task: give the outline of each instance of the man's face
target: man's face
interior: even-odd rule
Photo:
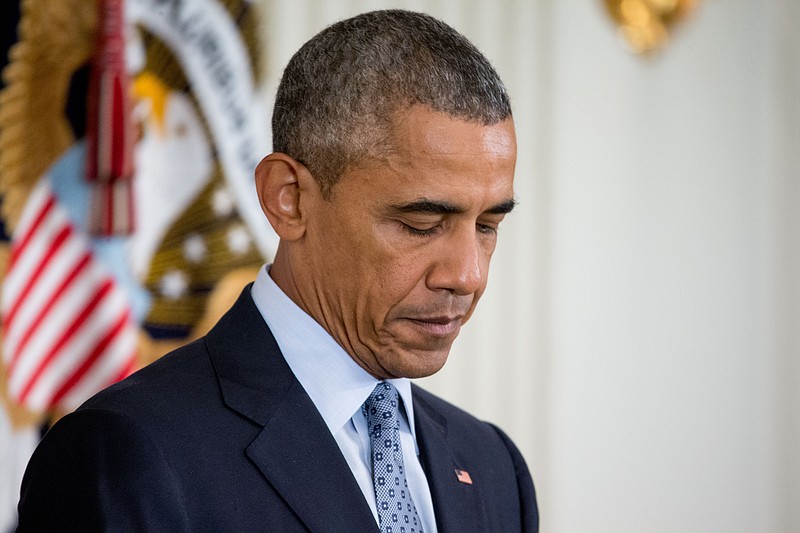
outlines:
[[[318,195],[306,200],[307,225],[301,248],[302,262],[293,269],[303,306],[366,371],[378,378],[421,377],[433,374],[442,367],[462,324],[470,317],[486,285],[489,264],[496,242],[498,225],[513,206],[513,175],[517,150],[512,119],[490,126],[459,121],[419,105],[397,118],[392,133],[392,154],[386,159],[366,162],[345,172],[327,200]]]

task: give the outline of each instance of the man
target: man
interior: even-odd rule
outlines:
[[[452,343],[483,292],[500,222],[512,208],[516,145],[508,97],[495,71],[473,45],[450,27],[425,15],[401,11],[381,11],[358,16],[327,28],[302,47],[286,67],[276,99],[273,121],[274,151],[256,169],[256,185],[263,210],[281,239],[275,258],[206,337],[176,351],[93,398],[50,430],[32,459],[21,488],[20,529],[327,532],[537,532],[538,514],[531,477],[519,452],[501,430],[480,421],[411,384],[407,379],[431,375],[443,366]]]

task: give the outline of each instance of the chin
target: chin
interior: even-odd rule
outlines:
[[[397,365],[395,367],[397,377],[404,377],[414,379],[427,377],[431,376],[441,370],[446,362],[449,353],[449,349],[443,353],[429,353],[422,355],[417,352],[410,354],[401,355]]]

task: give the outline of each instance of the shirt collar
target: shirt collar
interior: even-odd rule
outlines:
[[[288,365],[315,405],[332,434],[336,434],[361,407],[379,381],[361,368],[324,328],[298,306],[281,290],[268,273],[270,265],[264,265],[260,270],[251,290],[253,300],[271,331]],[[411,384],[407,378],[386,380],[395,386],[402,400],[411,433],[416,443]]]

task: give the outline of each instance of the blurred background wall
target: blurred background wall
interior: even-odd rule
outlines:
[[[800,222],[800,4],[793,0],[706,0],[660,53],[646,58],[628,52],[599,0],[470,0],[368,1],[264,0],[268,82],[264,95],[271,99],[283,65],[303,42],[330,22],[370,9],[396,7],[422,10],[446,20],[473,40],[492,59],[512,94],[520,150],[516,186],[520,206],[504,224],[484,301],[458,341],[444,371],[424,384],[463,407],[504,427],[519,444],[531,467],[539,493],[543,531],[552,533],[611,532],[800,532]]]

